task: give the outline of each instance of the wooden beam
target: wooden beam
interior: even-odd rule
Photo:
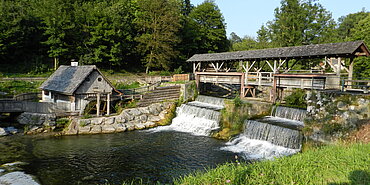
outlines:
[[[266,60],[266,62],[269,66],[272,71],[274,71],[274,69],[270,63],[268,63],[270,62]]]
[[[96,103],[97,110],[96,114],[98,118],[100,115],[100,93],[97,93],[97,105]]]
[[[107,96],[107,115],[110,115],[110,93],[108,93]]]

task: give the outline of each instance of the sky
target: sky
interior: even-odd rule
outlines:
[[[214,0],[220,9],[225,19],[227,26],[227,34],[228,38],[231,32],[235,32],[238,36],[243,37],[247,35],[255,37],[257,36],[256,32],[260,29],[260,27],[266,23],[266,22],[274,19],[274,9],[280,6],[281,0]],[[370,4],[369,0],[319,0],[319,3],[321,3],[325,9],[332,13],[332,16],[337,22],[339,17],[347,15],[351,13],[355,13],[361,11],[364,7],[368,12],[370,9]],[[200,4],[205,0],[191,0],[191,3],[196,6],[196,5]]]

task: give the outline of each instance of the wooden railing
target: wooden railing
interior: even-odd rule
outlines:
[[[143,94],[147,93],[148,92],[152,91],[162,83],[160,82],[156,82],[156,83],[143,87],[136,88],[130,89],[126,89],[118,90],[123,93],[123,97],[133,99],[141,99]]]

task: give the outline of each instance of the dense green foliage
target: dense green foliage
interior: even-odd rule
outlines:
[[[264,25],[257,32],[257,38],[251,37],[247,35],[241,38],[234,33],[230,34],[231,47],[233,51],[260,49],[274,47],[297,46],[301,45],[327,43],[362,40],[366,43],[370,43],[369,33],[370,27],[370,12],[362,11],[343,16],[337,22],[332,18],[331,13],[327,10],[316,0],[281,0],[281,6],[275,9],[275,18]],[[370,58],[359,57],[355,59],[354,64],[354,77],[365,78],[369,78],[370,74]],[[293,68],[295,70],[308,69],[318,65],[319,61],[315,60],[305,60],[303,64],[303,60],[298,62]],[[345,63],[349,64],[349,58]]]
[[[40,86],[42,82],[36,81],[37,82],[27,81],[6,81],[4,82],[0,82],[0,92],[2,92],[2,94],[0,94],[0,97],[4,97],[11,96],[24,93],[36,92],[40,92],[39,91],[38,87]],[[7,94],[4,94],[5,93]]]
[[[306,152],[289,157],[280,158],[273,161],[264,161],[251,164],[237,163],[226,164],[210,170],[205,173],[200,172],[183,178],[178,180],[175,184],[259,184],[360,184],[368,184],[370,176],[369,177],[370,170],[368,165],[370,162],[370,156],[368,151],[370,150],[370,144],[353,144],[349,145],[339,144],[337,145],[327,146],[317,149],[313,149]]]
[[[285,102],[285,105],[290,107],[301,108],[306,108],[307,106],[306,102],[305,97],[306,92],[304,90],[300,89],[296,89],[289,95],[284,98]]]
[[[2,66],[1,72],[26,72],[35,71],[41,73],[62,64],[69,64],[70,60],[74,59],[84,64],[94,64],[103,69],[143,71],[156,70],[173,70],[184,64],[183,70],[188,66],[183,62],[195,53],[227,51],[228,49],[224,20],[216,4],[212,1],[207,1],[195,7],[187,0],[158,0],[154,1],[146,0],[114,0],[110,1],[96,0],[79,0],[75,1],[67,0],[1,0],[0,5],[0,62]]]

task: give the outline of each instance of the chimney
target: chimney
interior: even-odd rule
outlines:
[[[78,66],[78,62],[75,62],[75,59],[72,59],[71,62],[71,66]]]

